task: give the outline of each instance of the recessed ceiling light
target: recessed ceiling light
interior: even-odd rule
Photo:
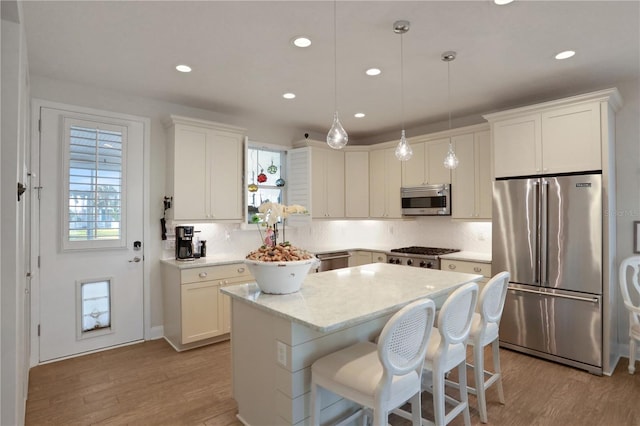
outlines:
[[[285,93],[281,96],[283,96],[283,98],[288,99],[293,99],[297,96],[293,93]]]
[[[354,117],[358,118],[362,118],[365,117],[365,113],[359,112],[354,114]]]
[[[292,43],[296,46],[301,48],[305,48],[310,46],[311,45],[311,41],[309,38],[301,36],[302,37],[297,37],[293,39]]]
[[[192,69],[191,67],[187,65],[182,64],[177,66],[176,65],[176,70],[180,71],[181,72],[187,73],[192,71]]]
[[[555,58],[559,60],[566,59],[574,56],[576,52],[571,50],[567,50],[559,53],[555,55]]]
[[[494,3],[497,5],[506,5],[514,1],[515,0],[494,0]]]
[[[371,68],[366,70],[366,74],[370,76],[376,76],[380,74],[381,74],[381,70],[377,68]]]

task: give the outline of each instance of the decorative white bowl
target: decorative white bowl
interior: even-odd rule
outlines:
[[[299,290],[311,267],[318,264],[317,258],[304,260],[283,262],[267,262],[245,259],[245,263],[255,279],[258,286],[262,292],[273,294],[287,294],[295,292]]]

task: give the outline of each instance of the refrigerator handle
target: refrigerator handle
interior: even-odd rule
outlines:
[[[536,228],[535,230],[536,232],[534,242],[535,246],[533,249],[535,266],[533,279],[535,284],[541,284],[540,277],[540,225],[539,221],[540,213],[540,189],[539,180],[532,181],[533,188],[534,200],[534,206],[532,214],[533,215],[532,220],[533,223]]]
[[[543,177],[541,187],[540,220],[540,243],[539,248],[540,256],[541,286],[548,286],[548,211],[549,181]]]

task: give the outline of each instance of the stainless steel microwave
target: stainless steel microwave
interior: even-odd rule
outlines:
[[[407,216],[442,216],[451,215],[451,184],[433,184],[431,185],[425,185],[417,187],[405,187],[401,188],[402,215]]]

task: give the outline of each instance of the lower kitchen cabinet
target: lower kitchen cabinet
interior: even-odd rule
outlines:
[[[164,337],[176,350],[181,351],[228,339],[230,335],[230,302],[229,297],[220,293],[219,288],[226,286],[252,282],[253,278],[243,264],[233,264],[213,266],[206,266],[183,269],[167,264],[163,264]]]
[[[380,252],[376,252],[360,250],[356,250],[351,252],[351,256],[349,259],[349,267],[362,265],[374,263],[387,263],[387,258],[386,254]]]
[[[441,259],[441,270],[445,270],[464,273],[477,274],[483,275],[485,277],[478,282],[479,289],[479,293],[481,292],[484,286],[492,276],[491,273],[491,264],[489,263],[470,261],[455,260]]]

